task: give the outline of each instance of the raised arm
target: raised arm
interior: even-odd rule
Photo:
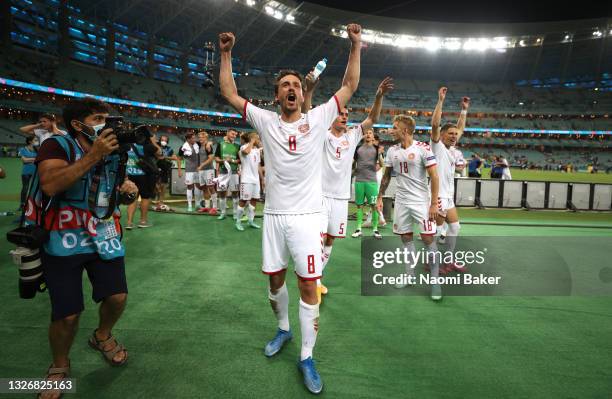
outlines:
[[[358,87],[360,76],[360,63],[361,41],[361,26],[357,24],[349,24],[347,27],[348,36],[351,42],[351,47],[347,66],[342,83],[342,87],[335,93],[335,95],[339,103],[340,108],[345,107]]]
[[[247,145],[245,148],[240,150],[243,155],[248,155],[251,151],[254,145],[253,140],[251,140]]]
[[[19,128],[20,132],[25,134],[32,135],[34,134],[34,130],[37,129],[41,129],[42,127],[40,123],[36,124],[32,124],[23,126]]]
[[[438,101],[433,113],[431,123],[432,128],[431,131],[431,140],[436,143],[440,140],[440,129],[442,112],[442,108],[445,98],[447,91],[447,87],[442,87],[439,89],[438,96],[439,96]]]
[[[394,83],[392,77],[386,77],[379,85],[376,94],[375,100],[367,118],[363,121],[361,125],[363,130],[371,129],[376,122],[377,122],[381,112],[382,107],[382,103],[384,95],[394,89]]]
[[[470,105],[470,98],[468,97],[463,97],[461,103],[460,102],[461,107],[461,111],[460,116],[457,123],[458,130],[457,141],[459,140],[462,135],[464,131],[465,125],[466,127],[467,112]]]
[[[436,220],[438,210],[437,203],[439,191],[439,178],[436,166],[431,166],[427,168],[427,172],[429,176],[430,180],[431,192],[431,201],[429,211],[429,219],[433,221]]]
[[[301,112],[306,113],[311,110],[312,104],[312,99],[314,92],[314,90],[318,84],[320,80],[314,78],[313,72],[311,70],[306,76],[304,80],[303,90],[304,96],[304,101],[302,105]]]
[[[242,114],[244,111],[245,99],[238,95],[238,93],[232,72],[232,62],[231,51],[235,43],[235,38],[234,33],[229,32],[219,34],[220,66],[219,81],[221,94],[235,110]]]

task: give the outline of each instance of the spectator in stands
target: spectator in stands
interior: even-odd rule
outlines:
[[[37,154],[37,152],[34,146],[34,142],[35,138],[32,136],[26,138],[26,143],[25,147],[20,148],[18,153],[23,163],[22,172],[22,186],[20,200],[20,209],[24,206],[29,185],[30,180],[36,169],[35,166],[35,161]]]
[[[157,144],[157,140],[154,134],[150,137],[150,141],[143,144],[132,144],[128,154],[127,173],[128,179],[136,184],[141,198],[140,209],[140,220],[138,224],[138,228],[146,228],[152,226],[148,221],[148,211],[151,200],[155,195],[155,190],[157,179],[159,173],[156,160],[162,158],[162,150]],[[126,230],[133,230],[133,219],[137,206],[137,200],[129,204]]]
[[[481,173],[482,161],[478,155],[479,154],[473,153],[468,165],[468,176],[470,177],[479,178],[481,177]]]
[[[38,137],[39,143],[41,146],[45,140],[53,135],[64,135],[67,133],[65,131],[58,129],[56,119],[56,117],[52,114],[47,113],[40,116],[38,123],[24,126],[20,128],[20,131],[25,134],[34,136]]]

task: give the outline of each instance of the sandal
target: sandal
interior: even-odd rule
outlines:
[[[45,379],[51,381],[55,381],[55,380],[50,380],[50,376],[61,374],[62,376],[61,380],[57,380],[60,381],[69,377],[70,371],[70,365],[66,367],[53,367],[53,364],[51,364],[48,369]],[[55,391],[52,389],[48,390],[45,390],[37,394],[37,398],[41,398],[43,393]],[[59,394],[58,399],[62,397],[63,393],[60,390]]]
[[[105,340],[98,340],[96,336],[97,328],[93,333],[88,342],[89,346],[98,351],[101,352],[104,358],[110,365],[115,366],[120,366],[126,363],[128,358],[128,352],[123,345],[118,343],[115,338],[112,334]],[[118,362],[114,360],[115,355],[121,351],[125,351],[125,355],[122,360]],[[115,346],[110,349],[106,350],[103,348],[111,341],[115,342]]]

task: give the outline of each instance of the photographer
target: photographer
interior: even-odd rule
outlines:
[[[53,359],[46,376],[51,380],[60,380],[68,377],[70,370],[69,352],[76,334],[80,314],[83,310],[82,272],[85,268],[93,289],[93,300],[100,303],[98,327],[89,338],[89,345],[102,353],[106,361],[113,365],[122,365],[128,360],[128,351],[111,335],[111,330],[120,317],[126,304],[127,290],[124,261],[124,249],[119,237],[121,232],[119,207],[112,209],[112,218],[102,219],[93,216],[88,198],[94,193],[97,214],[99,208],[109,208],[109,204],[115,204],[119,195],[116,189],[119,183],[118,192],[133,193],[137,190],[133,183],[126,181],[115,181],[117,176],[121,176],[119,155],[114,154],[119,148],[119,143],[112,129],[103,129],[111,108],[106,103],[90,98],[70,102],[62,112],[69,134],[47,138],[40,149],[36,161],[38,166],[37,176],[42,194],[42,208],[47,203],[55,203],[55,207],[48,206],[41,222],[49,232],[49,237],[42,247],[41,256],[43,271],[50,297],[52,310],[49,338]],[[58,392],[43,392],[42,397],[58,397]],[[32,198],[28,198],[28,209],[32,215],[34,204]]]
[[[155,195],[156,184],[159,171],[157,165],[157,159],[162,159],[162,153],[161,149],[157,144],[156,138],[153,134],[144,144],[131,144],[128,154],[127,173],[128,179],[136,184],[141,198],[140,207],[140,221],[137,227],[142,228],[152,227],[148,222],[148,211],[151,200]],[[129,230],[133,229],[133,218],[138,205],[136,201],[128,206],[128,213],[126,229]]]
[[[163,201],[165,197],[165,191],[166,187],[170,182],[172,167],[172,161],[176,161],[180,170],[180,159],[175,155],[173,150],[169,145],[169,137],[166,135],[161,135],[159,145],[161,149],[161,153],[162,157],[157,161],[159,172],[157,183],[157,189],[158,201],[155,211],[167,211],[171,210]],[[178,177],[181,177],[180,172]]]

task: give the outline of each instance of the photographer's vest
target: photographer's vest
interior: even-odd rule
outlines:
[[[143,146],[138,144],[134,144],[128,152],[127,173],[128,175],[137,176],[145,175],[145,173],[139,165],[140,158],[144,158],[144,150]],[[137,154],[135,150],[139,152]]]
[[[108,220],[101,220],[93,216],[88,205],[89,192],[93,178],[98,167],[94,167],[78,181],[64,192],[55,196],[51,201],[43,201],[43,195],[39,185],[39,176],[38,171],[34,176],[27,200],[26,217],[26,224],[37,224],[37,214],[41,214],[43,205],[47,207],[42,226],[49,231],[50,238],[44,245],[44,249],[47,254],[55,256],[70,256],[80,254],[98,253],[102,259],[111,259],[124,256],[125,252],[121,240],[120,212],[118,206]],[[112,192],[119,166],[119,155],[109,155],[103,159],[104,165],[101,170],[96,199],[97,207],[95,212],[99,215],[105,215],[109,200],[109,196]],[[68,156],[69,164],[77,161],[83,157],[84,153],[79,144],[69,135],[63,136],[52,136],[47,140],[56,140]]]

